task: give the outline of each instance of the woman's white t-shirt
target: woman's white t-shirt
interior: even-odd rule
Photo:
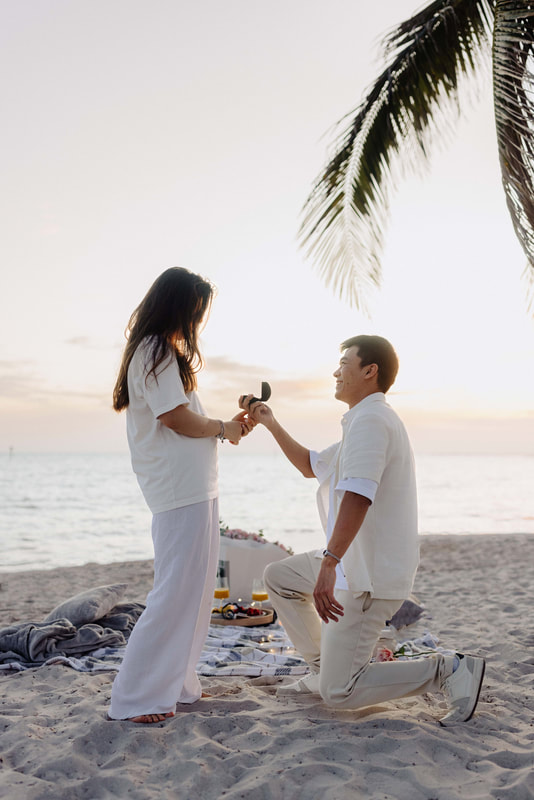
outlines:
[[[136,350],[128,369],[129,404],[127,408],[127,433],[133,468],[146,501],[153,514],[212,499],[218,496],[217,453],[217,441],[215,437],[195,438],[178,434],[160,422],[156,417],[181,405],[187,405],[190,410],[205,416],[205,412],[195,391],[185,393],[175,355],[169,355],[158,368],[156,376],[146,377],[150,367],[150,339],[145,339]]]

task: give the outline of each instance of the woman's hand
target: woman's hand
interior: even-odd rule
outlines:
[[[254,428],[257,423],[249,417],[246,411],[241,411],[231,419],[233,420],[224,423],[225,429],[225,436],[231,443],[236,445],[239,443],[240,439],[247,435]]]
[[[257,423],[249,416],[247,412],[241,411],[232,418],[233,421],[237,421],[241,423],[242,427],[242,435],[243,437],[247,435],[253,430]]]
[[[242,423],[238,421],[232,420],[224,422],[225,438],[229,440],[233,444],[238,444],[243,435],[243,430]]]

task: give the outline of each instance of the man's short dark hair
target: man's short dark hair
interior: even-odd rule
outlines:
[[[374,335],[360,335],[345,340],[341,345],[341,351],[347,350],[351,347],[357,347],[362,366],[367,366],[371,364],[377,364],[378,368],[378,375],[377,379],[379,388],[382,392],[386,393],[393,384],[397,375],[399,364],[398,357],[393,347],[389,341],[382,337]]]

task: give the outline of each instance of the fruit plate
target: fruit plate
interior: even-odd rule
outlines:
[[[225,619],[222,615],[215,612],[211,614],[211,624],[219,625],[244,626],[248,627],[251,626],[266,625],[272,623],[274,619],[274,613],[272,609],[268,610],[262,610],[261,615],[257,615],[244,617],[239,617],[235,619]]]

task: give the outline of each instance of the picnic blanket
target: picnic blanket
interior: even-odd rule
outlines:
[[[218,626],[211,626],[199,661],[196,668],[199,675],[204,677],[223,676],[246,676],[251,677],[305,675],[309,670],[307,664],[294,650],[284,630],[279,623],[259,629],[244,628],[229,626],[222,629]],[[105,671],[118,671],[126,648],[122,646],[102,647],[86,655],[76,656],[57,654],[37,663],[25,662],[14,657],[0,663],[0,673],[17,672],[35,667],[61,664],[80,672],[95,673]],[[413,639],[406,639],[396,647],[396,658],[404,659],[434,652],[451,652],[440,647],[438,640],[431,632],[425,632],[423,636]]]
[[[145,606],[139,603],[116,603],[125,588],[124,584],[90,589],[66,601],[55,609],[42,622],[23,622],[0,629],[0,673],[15,672],[37,667],[61,664],[82,672],[95,672],[118,669],[122,661],[128,637]],[[303,675],[309,671],[306,663],[295,651],[281,624],[277,622],[268,626],[247,627],[211,625],[196,671],[202,676],[270,676]],[[437,640],[430,633],[421,639],[405,642],[395,656],[404,658],[439,649]],[[395,620],[399,626],[409,624],[419,618],[424,609],[411,601],[406,601],[402,619]]]

